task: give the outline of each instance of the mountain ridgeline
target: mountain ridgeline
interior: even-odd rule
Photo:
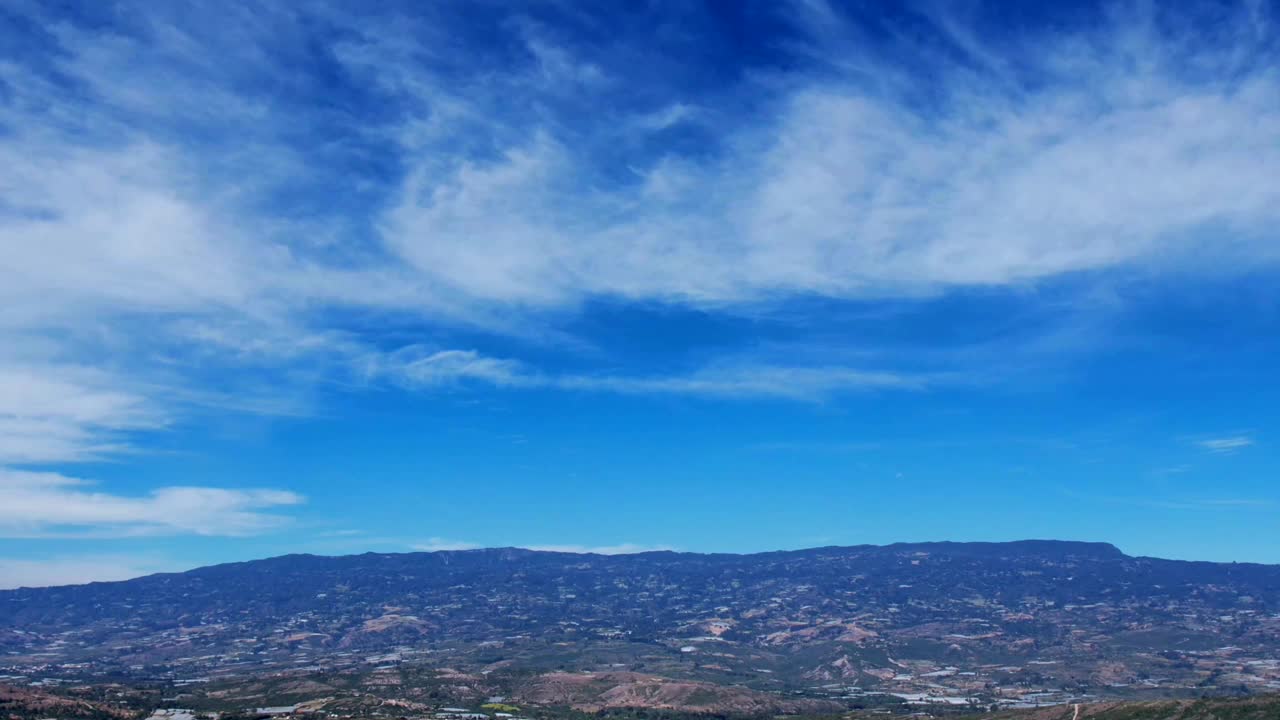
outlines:
[[[1149,690],[1172,696],[1209,690],[1250,691],[1280,687],[1280,666],[1266,664],[1280,652],[1280,566],[1177,561],[1129,556],[1108,544],[1050,541],[1006,543],[930,543],[821,548],[745,555],[660,552],[608,556],[501,549],[329,557],[294,555],[109,583],[0,592],[0,645],[15,670],[38,665],[50,674],[65,669],[180,679],[303,667],[330,672],[368,661],[444,666],[463,676],[475,672],[474,693],[540,691],[529,677],[568,672],[614,673],[635,683],[636,673],[773,692],[852,688],[905,695],[947,688],[960,696],[1007,686],[1125,696]]]
[[[1130,601],[1155,609],[1165,602],[1194,602],[1213,609],[1235,609],[1243,595],[1260,612],[1280,610],[1280,566],[1194,562],[1128,557],[1111,544],[1052,541],[1022,541],[1005,543],[926,543],[823,548],[744,555],[655,552],[610,556],[534,551],[514,548],[343,556],[290,555],[107,583],[0,591],[0,627],[82,628],[96,623],[134,621],[157,627],[248,619],[274,620],[305,612],[331,617],[388,603],[407,605],[437,619],[442,630],[453,619],[483,624],[472,632],[525,629],[542,621],[590,619],[607,610],[633,634],[667,631],[673,613],[749,605],[775,597],[821,606],[863,604],[868,609],[892,605],[947,604],[963,597],[1016,605],[1030,598],[1053,605]]]

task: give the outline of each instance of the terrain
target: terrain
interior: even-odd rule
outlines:
[[[167,699],[169,706],[214,711],[312,703],[336,714],[430,714],[448,706],[476,710],[497,697],[530,716],[542,711],[597,713],[613,709],[734,715],[813,714],[884,710],[944,713],[1110,700],[1132,701],[1254,694],[1280,691],[1280,566],[1188,562],[1129,556],[1102,543],[1028,541],[1011,543],[933,543],[825,548],[745,555],[660,552],[607,556],[505,549],[327,557],[295,555],[109,583],[0,592],[0,680],[17,686],[102,688],[110,684]]]
[[[1003,712],[973,716],[972,720],[1273,720],[1280,717],[1280,697],[1272,695],[1252,698],[1222,699],[1223,698],[1171,701],[1120,702],[1062,705],[1030,711]]]
[[[263,720],[273,717],[305,718],[336,717],[412,717],[416,708],[405,704],[387,705],[365,711],[327,702],[224,713],[187,709],[152,709],[144,700],[147,696],[107,687],[108,700],[88,700],[81,696],[103,693],[101,689],[75,688],[54,692],[26,690],[0,685],[0,715],[11,720],[34,720],[38,718],[69,718],[75,720]],[[1243,698],[1203,698],[1183,700],[1121,701],[1061,704],[1033,709],[951,713],[950,720],[1275,720],[1280,717],[1280,695],[1263,695]],[[593,715],[561,708],[533,713],[540,717],[573,720],[607,717],[625,720],[656,718],[663,720],[703,720],[734,715],[726,713],[618,711],[597,710]],[[433,714],[438,720],[452,720],[467,716],[512,717],[511,712],[498,714],[503,710],[521,712],[521,708],[504,703],[488,703],[478,712],[461,712],[459,708]],[[794,720],[866,720],[885,717],[885,710],[855,710],[829,715],[793,715]],[[743,717],[778,717],[763,713],[754,713]]]

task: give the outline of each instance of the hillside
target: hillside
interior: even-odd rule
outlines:
[[[0,592],[0,643],[10,674],[78,680],[113,678],[212,682],[244,676],[354,674],[375,685],[412,689],[423,697],[477,698],[512,694],[550,673],[626,673],[851,705],[887,702],[975,707],[991,701],[1035,704],[1083,697],[1133,698],[1269,691],[1280,687],[1280,567],[1131,558],[1108,544],[1026,540],[1018,543],[935,543],[825,548],[745,555],[656,552],[616,557],[507,549],[330,557],[295,555],[110,583]],[[568,705],[596,706],[596,696],[628,698],[651,691],[583,692]]]
[[[100,689],[85,689],[77,694],[69,693],[58,694],[40,689],[0,684],[0,716],[14,720],[23,720],[41,718],[66,718],[78,720],[129,720],[140,715],[142,711],[119,700],[109,701],[101,697],[105,693]],[[122,693],[112,693],[118,696]]]
[[[980,716],[974,716],[972,720],[1275,720],[1280,717],[1280,695],[1248,698],[1222,698],[1168,701],[1102,703],[1058,706],[1031,711],[984,714]]]

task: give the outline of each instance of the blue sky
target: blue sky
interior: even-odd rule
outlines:
[[[1280,10],[1273,4],[756,3],[387,3],[368,13],[349,3],[13,3],[0,10],[0,586],[85,581],[279,554],[518,546],[621,552],[652,548],[741,552],[817,545],[1036,537],[1112,541],[1131,554],[1280,563],[1276,362],[1280,349]]]

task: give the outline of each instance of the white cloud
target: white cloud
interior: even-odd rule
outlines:
[[[40,587],[126,580],[159,572],[173,572],[183,569],[171,563],[153,558],[115,555],[82,555],[78,556],[59,556],[34,560],[23,558],[0,558],[0,589],[11,589],[21,587]]]
[[[432,537],[423,542],[415,543],[410,546],[412,550],[423,552],[452,551],[469,550],[478,549],[484,546],[472,542],[453,540],[437,537]]]
[[[152,402],[110,373],[90,368],[51,364],[4,364],[0,357],[0,464],[86,459],[122,449],[118,437],[121,432],[161,427],[165,416]]]
[[[1225,437],[1204,439],[1196,442],[1197,445],[1211,452],[1221,454],[1230,454],[1255,444],[1254,438],[1250,436],[1243,435]]]
[[[266,489],[233,489],[174,486],[157,488],[142,496],[128,496],[96,491],[91,482],[54,473],[17,471],[0,468],[0,537],[111,537],[184,534],[211,536],[241,536],[258,534],[278,528],[289,522],[288,517],[266,511],[273,508],[296,505],[304,501],[301,496],[289,491]]]
[[[1215,271],[1274,263],[1280,250],[1268,232],[1280,222],[1280,98],[1273,49],[1257,41],[1275,26],[1264,10],[1222,24],[1213,39],[1173,33],[1159,19],[1126,17],[1081,32],[1034,40],[1034,52],[988,47],[974,30],[947,18],[933,20],[966,62],[940,61],[925,45],[898,48],[932,67],[937,94],[924,104],[894,62],[871,55],[831,7],[809,2],[808,51],[831,66],[818,74],[748,79],[718,95],[690,98],[673,84],[653,107],[608,102],[646,68],[569,47],[531,23],[517,28],[529,62],[489,66],[473,52],[474,77],[455,63],[459,41],[438,18],[380,23],[321,8],[318,24],[341,27],[331,60],[393,110],[382,117],[342,117],[331,136],[309,138],[316,104],[254,94],[246,78],[297,77],[289,49],[312,46],[307,19],[265,6],[201,17],[197,7],[142,14],[147,26],[136,34],[89,31],[61,18],[33,17],[59,47],[29,67],[14,58],[0,63],[8,100],[0,109],[0,338],[0,464],[85,460],[133,448],[132,433],[165,428],[221,369],[265,368],[304,386],[355,368],[429,389],[463,384],[627,393],[816,398],[857,388],[924,388],[936,379],[891,369],[718,360],[688,372],[658,377],[617,371],[556,374],[469,350],[416,347],[368,365],[381,342],[333,319],[349,311],[453,325],[535,335],[593,297],[670,301],[732,311],[799,296],[850,298],[916,297],[969,286],[1010,286],[1096,269]],[[704,152],[683,153],[641,141],[688,124],[710,129]],[[252,413],[279,405],[240,400],[236,406]],[[280,199],[309,195],[300,209]]]
[[[416,387],[432,387],[455,384],[464,381],[479,381],[499,386],[528,384],[534,380],[525,374],[519,362],[486,357],[473,350],[426,350],[414,345],[395,352],[384,358],[372,358],[367,366],[370,374],[389,374],[395,378]]]
[[[905,93],[830,78],[804,83],[778,101],[775,115],[759,125],[729,128],[726,153],[704,162],[662,157],[645,172],[648,182],[610,190],[586,184],[589,159],[545,132],[534,132],[488,161],[465,160],[443,168],[434,154],[410,178],[382,226],[387,245],[424,277],[481,301],[556,306],[599,295],[722,303],[755,301],[782,293],[853,297],[907,296],[959,287],[1019,284],[1074,272],[1121,266],[1201,265],[1209,254],[1228,266],[1245,256],[1272,263],[1278,255],[1266,232],[1280,217],[1280,189],[1269,180],[1280,160],[1280,105],[1273,66],[1247,47],[1215,48],[1187,56],[1183,39],[1160,36],[1148,26],[1045,41],[1021,63],[1043,80],[1031,88],[1002,77],[939,69],[944,96],[926,107]]]
[[[647,545],[632,543],[622,543],[614,545],[596,546],[574,544],[559,544],[519,546],[525,549],[536,551],[583,554],[616,555],[675,550],[673,547],[664,545]]]
[[[516,361],[486,357],[473,350],[433,351],[413,347],[381,357],[366,358],[365,366],[371,376],[388,377],[411,388],[434,388],[476,382],[502,387],[630,394],[659,394],[730,397],[773,397],[800,400],[819,400],[835,393],[874,389],[920,389],[942,379],[932,376],[863,370],[838,366],[718,365],[705,367],[687,374],[644,376],[569,374],[551,374],[532,371]]]
[[[626,394],[671,394],[730,397],[773,397],[803,400],[818,400],[833,394],[860,390],[894,388],[899,389],[920,389],[930,384],[931,378],[888,372],[867,371],[843,367],[731,366],[705,368],[687,375],[650,377],[600,376],[565,376],[551,379],[548,384],[561,389],[612,392]]]

